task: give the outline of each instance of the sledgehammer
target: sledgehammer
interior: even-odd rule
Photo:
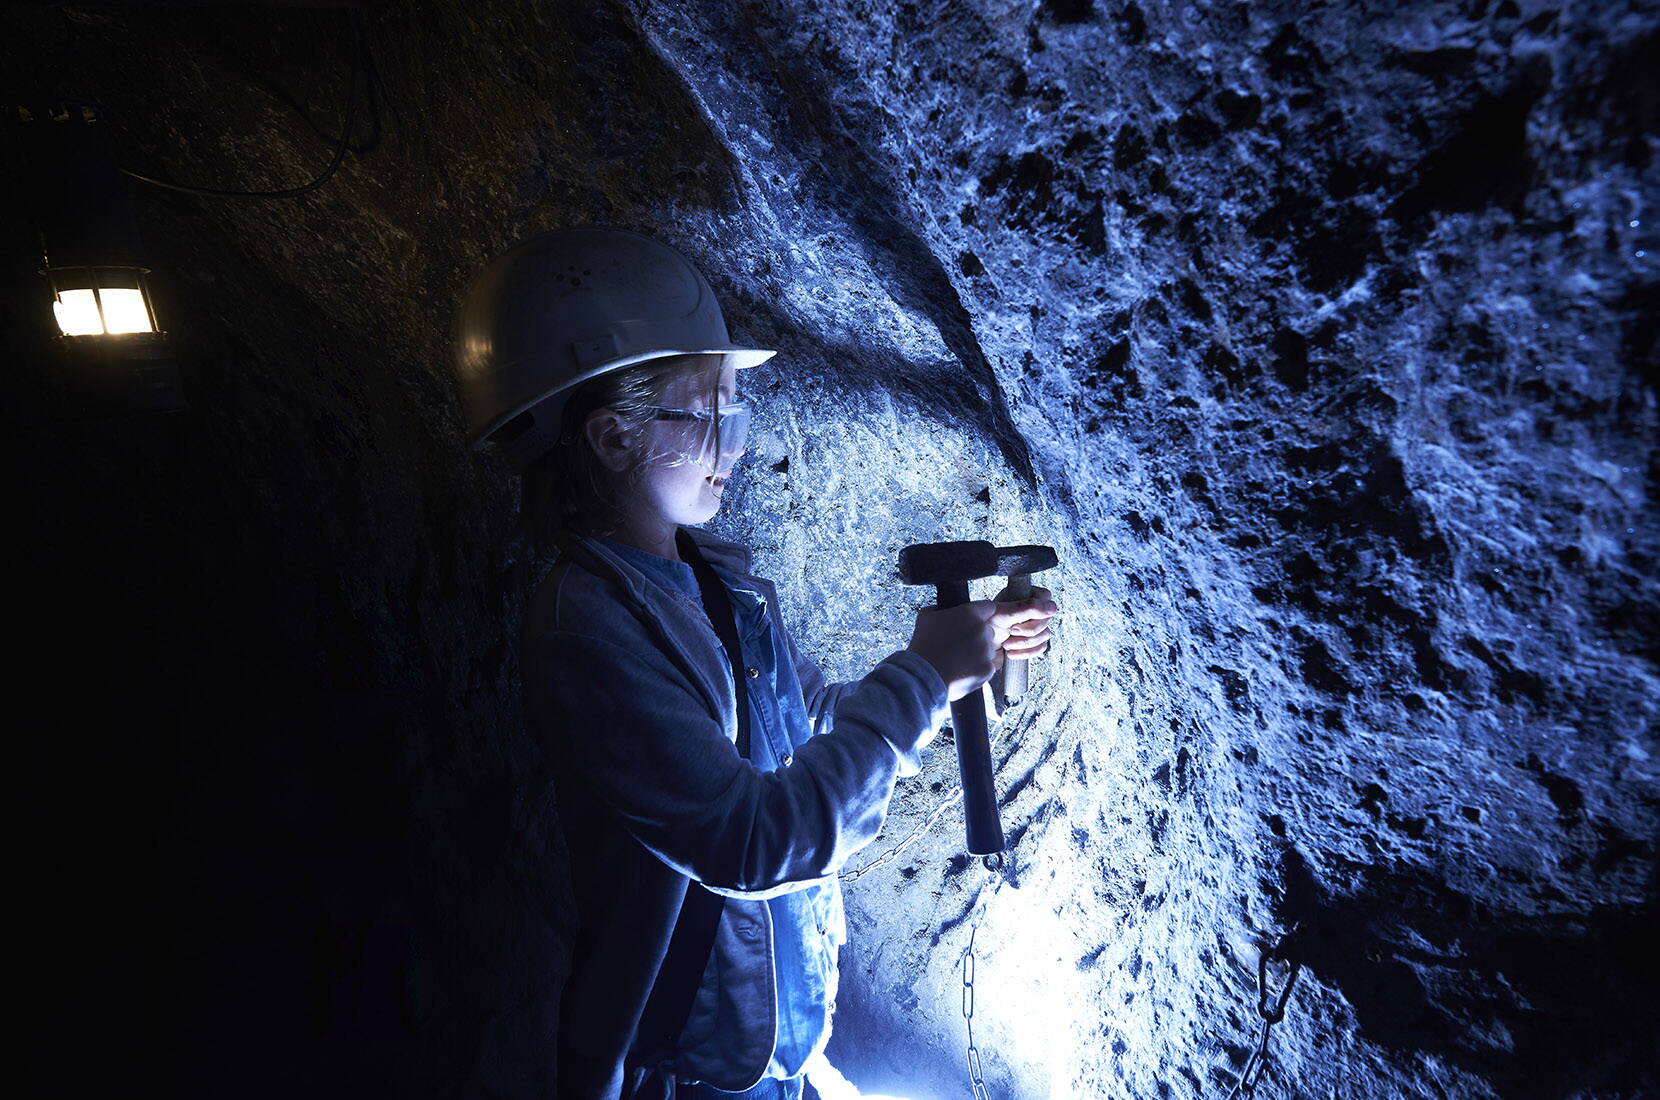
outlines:
[[[990,576],[1010,576],[1012,588],[1024,584],[1029,595],[1029,574],[1057,565],[1055,550],[1046,546],[996,547],[984,540],[909,545],[899,552],[899,574],[906,584],[931,584],[937,586],[937,607],[948,608],[969,602],[969,581]],[[968,853],[979,856],[992,855],[1004,851],[1005,841],[999,814],[990,753],[984,701],[979,690],[951,703],[953,724],[964,799]]]

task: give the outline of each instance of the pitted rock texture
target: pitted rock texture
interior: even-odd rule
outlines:
[[[1061,566],[1039,577],[1064,607],[1031,693],[993,731],[1009,854],[1000,886],[964,855],[949,736],[896,798],[885,834],[848,868],[849,943],[831,1056],[865,1090],[941,1099],[966,1091],[961,960],[975,937],[975,1039],[998,1098],[1227,1096],[1258,1039],[1258,955],[1275,942],[1300,966],[1259,1097],[1633,1097],[1660,1093],[1654,952],[1660,708],[1655,443],[1660,10],[1650,3],[1169,4],[1116,1],[689,3],[441,4],[372,8],[365,19],[373,88],[338,176],[296,201],[236,202],[143,191],[141,206],[194,409],[163,427],[33,426],[35,491],[50,576],[166,628],[139,667],[175,678],[182,793],[166,851],[191,867],[182,938],[203,978],[184,985],[180,1058],[204,1090],[549,1096],[551,1039],[572,929],[556,806],[517,712],[516,615],[539,568],[512,539],[517,480],[465,449],[449,360],[450,316],[469,277],[489,256],[533,231],[576,223],[635,227],[681,247],[713,280],[735,335],[781,354],[742,379],[758,409],[749,452],[712,527],[753,545],[801,646],[834,679],[855,679],[903,643],[928,593],[898,583],[901,546],[956,538],[1053,545]],[[352,55],[346,18],[334,11],[62,8],[7,13],[1,50],[14,94],[96,98],[108,106],[122,163],[217,187],[292,186],[327,163]],[[40,331],[21,288],[7,302],[17,333]],[[15,286],[34,278],[14,216]],[[123,540],[122,569],[98,571],[110,538]]]

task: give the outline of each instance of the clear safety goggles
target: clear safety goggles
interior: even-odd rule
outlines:
[[[671,467],[690,464],[702,467],[713,473],[722,473],[730,470],[744,446],[752,416],[752,407],[743,401],[713,409],[690,410],[657,406],[643,406],[656,414],[654,419],[660,421],[653,463]]]

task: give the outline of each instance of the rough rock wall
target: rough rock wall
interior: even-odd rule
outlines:
[[[1000,723],[996,748],[1012,852],[1001,890],[960,854],[950,746],[942,743],[847,881],[852,929],[833,1055],[865,1087],[925,1099],[962,1090],[961,955],[978,924],[975,1034],[998,1097],[1225,1095],[1255,1042],[1257,954],[1295,924],[1300,973],[1259,1096],[1636,1096],[1654,1091],[1657,765],[1654,200],[1660,13],[1652,5],[1140,3],[710,3],[442,4],[371,11],[366,23],[379,94],[338,177],[310,196],[277,204],[144,195],[145,229],[169,282],[193,411],[165,429],[42,431],[32,468],[64,585],[92,576],[86,533],[119,523],[135,558],[167,563],[168,643],[191,671],[177,717],[185,798],[161,861],[188,865],[183,938],[208,976],[186,987],[179,1055],[215,1084],[285,1049],[253,1091],[398,1077],[406,1090],[538,1095],[570,932],[556,816],[515,709],[514,616],[535,569],[510,551],[516,483],[463,450],[448,361],[449,314],[470,273],[498,249],[541,227],[598,222],[644,229],[682,247],[712,276],[736,334],[782,354],[746,381],[759,410],[752,448],[714,527],[753,544],[802,646],[835,679],[853,679],[904,642],[925,593],[901,587],[892,568],[901,545],[960,537],[1053,544],[1063,621],[1032,696]],[[115,110],[123,162],[225,187],[292,184],[325,162],[351,52],[336,11],[82,9],[7,14],[10,88],[98,97]],[[158,604],[133,568],[102,582],[141,615]]]

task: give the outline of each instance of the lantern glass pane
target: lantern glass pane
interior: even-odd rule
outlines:
[[[154,331],[142,291],[137,289],[105,288],[101,292],[105,324],[110,334],[149,332]]]
[[[90,289],[62,290],[53,304],[54,312],[62,334],[66,336],[94,335],[105,333],[100,315],[95,291]]]

